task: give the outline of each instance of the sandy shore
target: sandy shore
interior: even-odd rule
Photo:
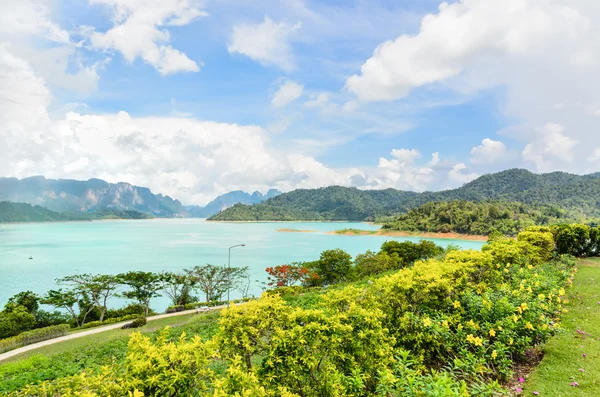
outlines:
[[[276,232],[295,232],[312,233],[317,232],[319,231],[313,230],[306,230],[296,229],[284,228],[280,228],[276,230],[278,231]]]
[[[438,233],[416,232],[388,231],[381,230],[373,231],[351,230],[344,231],[343,229],[339,231],[327,232],[327,234],[348,235],[350,236],[355,235],[374,235],[379,236],[402,237],[420,237],[427,238],[450,239],[464,240],[483,241],[488,241],[488,236],[472,235],[467,235],[455,233]]]

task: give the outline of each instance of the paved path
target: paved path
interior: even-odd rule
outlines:
[[[51,339],[26,346],[0,354],[0,362],[14,356],[46,346],[61,342],[86,336],[104,332],[122,327],[123,325],[132,321],[132,320],[122,322],[113,324],[106,326],[97,327],[84,331],[73,333],[60,337]],[[165,318],[183,315],[196,313],[196,309],[147,317],[148,322]],[[226,307],[228,305],[223,305],[221,306],[216,306],[209,309],[210,311],[219,310]]]

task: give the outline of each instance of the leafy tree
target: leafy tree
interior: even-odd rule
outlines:
[[[18,293],[10,298],[9,299],[7,305],[5,305],[5,311],[10,306],[16,305],[25,307],[30,314],[34,314],[38,311],[39,307],[40,300],[40,296],[31,291],[24,291]]]
[[[0,312],[0,339],[17,335],[22,332],[34,328],[35,324],[35,318],[28,310],[25,306],[13,304],[9,303],[4,311]]]
[[[397,268],[400,268],[412,265],[416,260],[427,259],[443,254],[443,249],[430,241],[422,240],[418,243],[414,243],[409,241],[400,242],[396,241],[388,241],[382,244],[381,251],[386,253],[397,261],[398,264]]]
[[[229,268],[207,264],[203,266],[197,266],[186,271],[195,284],[195,288],[199,289],[205,296],[207,302],[212,301],[221,300],[223,295],[229,288],[233,288],[237,282],[245,277],[247,273],[247,267],[233,267]]]
[[[389,271],[396,268],[397,263],[388,253],[383,251],[378,253],[368,250],[366,253],[357,255],[354,262],[355,264],[355,272],[360,277],[364,277]]]
[[[79,291],[84,296],[88,297],[96,306],[100,313],[99,316],[99,321],[103,322],[106,313],[108,300],[111,296],[115,296],[117,292],[117,289],[121,282],[117,276],[111,275],[101,275],[81,274],[79,275],[66,276],[56,281],[60,284],[66,284]]]
[[[160,296],[159,292],[162,288],[160,275],[152,272],[133,271],[117,275],[117,279],[123,284],[129,287],[130,289],[122,293],[124,297],[135,300],[144,307],[144,312],[145,316],[148,316],[149,308],[151,299]]]
[[[95,305],[89,302],[84,295],[81,290],[73,289],[66,290],[60,289],[56,290],[49,290],[40,303],[51,305],[57,308],[66,310],[71,316],[75,325],[78,327],[84,325],[88,314],[95,308]]]
[[[195,281],[187,273],[181,274],[170,272],[164,272],[160,274],[160,281],[162,289],[171,300],[174,305],[184,305],[190,303],[194,300],[191,294],[192,289],[195,285]]]
[[[304,284],[310,284],[312,280],[318,280],[318,275],[310,270],[304,263],[294,262],[293,263],[275,266],[266,268],[266,272],[268,273],[268,286],[275,287],[285,287],[295,285],[299,283]]]
[[[322,285],[329,284],[334,284],[339,282],[352,280],[353,276],[352,257],[346,252],[340,249],[322,251],[319,260],[311,263],[311,269],[318,275],[318,283]]]

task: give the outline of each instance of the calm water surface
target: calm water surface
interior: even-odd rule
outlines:
[[[152,220],[119,220],[111,221],[11,224],[0,224],[0,305],[4,305],[9,297],[21,291],[30,290],[41,294],[56,286],[54,279],[78,273],[97,273],[112,274],[134,270],[161,272],[165,270],[175,271],[203,264],[227,265],[227,247],[244,242],[246,247],[232,249],[232,266],[248,266],[255,280],[266,281],[264,268],[293,261],[305,261],[317,259],[322,250],[340,248],[354,256],[369,249],[376,250],[387,240],[418,241],[417,237],[357,236],[330,235],[325,232],[346,228],[356,228],[374,230],[379,226],[353,223],[217,223],[194,219],[156,219]],[[476,241],[429,239],[442,246],[456,244],[466,249],[479,249],[483,243]],[[168,304],[167,298],[156,298],[151,304],[156,310],[164,310]],[[313,233],[297,233],[277,232],[278,228],[288,228],[317,231]],[[252,291],[258,295],[262,291],[257,282]],[[232,299],[240,296],[232,291]],[[113,299],[113,306],[122,302]]]

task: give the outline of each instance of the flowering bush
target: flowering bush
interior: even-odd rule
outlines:
[[[175,342],[162,335],[155,342],[137,333],[132,337],[126,362],[105,369],[99,374],[84,374],[30,387],[15,395],[76,395],[97,396],[120,395],[145,396],[202,395],[225,396],[444,396],[496,396],[499,390],[498,381],[511,376],[514,363],[524,358],[528,349],[544,341],[559,329],[565,290],[576,271],[573,257],[559,256],[553,250],[554,235],[545,230],[529,230],[515,240],[495,239],[481,251],[451,251],[442,259],[419,261],[412,266],[368,282],[353,284],[323,293],[312,307],[296,307],[287,303],[280,294],[266,294],[260,299],[222,311],[219,331],[214,338],[206,342],[183,335]]]

